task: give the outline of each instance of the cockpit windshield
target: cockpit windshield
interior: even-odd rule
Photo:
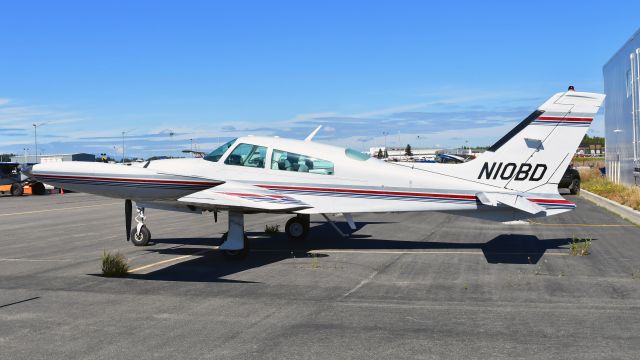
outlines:
[[[237,139],[233,139],[222,145],[204,157],[204,159],[209,161],[216,162],[220,160],[220,159],[229,148],[234,144]]]

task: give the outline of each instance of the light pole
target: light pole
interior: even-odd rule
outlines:
[[[385,131],[382,132],[382,133],[384,136],[384,145],[386,151],[387,143],[387,136],[389,133]]]
[[[39,124],[33,123],[34,131],[34,141],[36,158],[35,162],[38,163],[39,159],[38,156],[37,137],[37,128],[46,124],[47,123],[43,123]]]
[[[126,131],[122,131],[122,162],[124,165],[125,153],[125,134],[129,133],[130,132],[134,130],[132,129]]]

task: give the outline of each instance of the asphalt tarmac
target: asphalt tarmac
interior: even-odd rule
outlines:
[[[348,239],[341,239],[321,217],[313,216],[310,237],[305,242],[291,243],[284,235],[266,236],[265,224],[279,224],[282,230],[288,215],[248,215],[246,221],[251,251],[244,261],[227,260],[215,248],[227,227],[224,213],[216,224],[211,216],[147,210],[148,222],[155,245],[137,248],[125,241],[123,201],[76,193],[62,195],[20,197],[0,197],[0,359],[252,359],[515,359],[640,359],[640,229],[578,197],[566,196],[578,204],[577,211],[528,223],[501,224],[436,213],[418,213],[354,216],[359,229]],[[122,252],[129,260],[132,273],[127,279],[100,276],[100,258],[104,250]],[[569,256],[569,244],[573,238],[592,240],[590,256]],[[334,217],[345,232],[348,228],[341,217]]]

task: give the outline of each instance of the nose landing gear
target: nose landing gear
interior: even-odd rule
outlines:
[[[151,235],[150,231],[144,223],[145,219],[144,213],[145,209],[141,207],[136,207],[137,213],[135,219],[137,223],[136,228],[132,229],[130,235],[132,243],[136,246],[146,246],[151,239]]]

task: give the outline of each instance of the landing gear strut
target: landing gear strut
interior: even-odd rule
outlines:
[[[145,217],[144,213],[145,209],[141,207],[136,207],[137,213],[135,219],[137,223],[137,227],[131,230],[131,242],[136,246],[147,246],[151,238],[151,234],[149,230],[145,224]]]
[[[306,214],[300,214],[288,220],[285,226],[285,231],[289,239],[298,241],[303,240],[307,237],[309,231],[310,225],[310,215]]]
[[[248,250],[246,245],[247,241],[247,238],[244,232],[244,214],[241,212],[233,211],[229,211],[228,228],[228,232],[222,236],[223,242],[219,247],[219,249],[222,253],[225,256],[232,259],[241,259],[247,256]]]

